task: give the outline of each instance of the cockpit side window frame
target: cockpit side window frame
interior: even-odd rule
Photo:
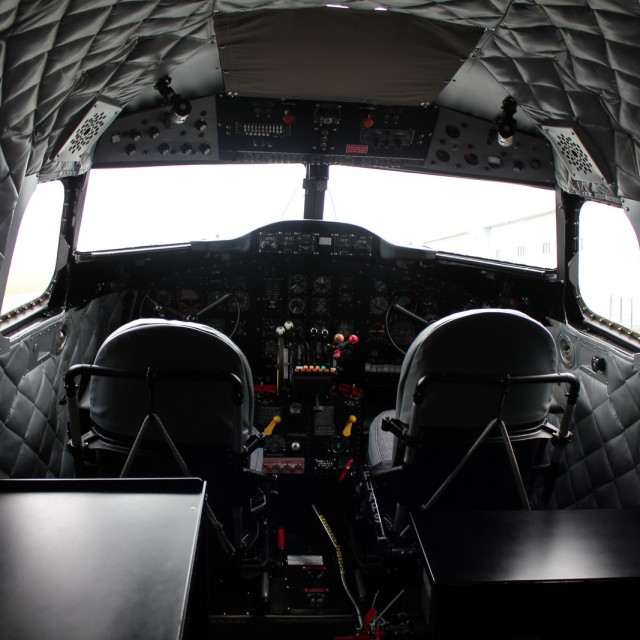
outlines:
[[[51,239],[51,248],[54,254],[53,263],[47,263],[47,269],[51,265],[51,278],[46,287],[40,293],[29,300],[18,304],[4,313],[0,318],[0,332],[12,331],[50,308],[52,296],[60,273],[67,263],[69,252],[64,230],[66,226],[69,208],[69,191],[66,179],[59,179],[63,191],[59,209],[51,213],[56,219],[56,239]],[[0,270],[0,301],[4,302],[11,273],[11,266],[14,261],[16,248],[19,238],[20,229],[23,224],[30,203],[40,183],[39,176],[35,174],[25,179],[16,204],[11,222],[7,243],[7,249]]]
[[[584,251],[581,245],[580,228],[580,216],[582,208],[590,200],[574,195],[563,193],[561,198],[564,224],[566,260],[561,263],[566,270],[567,293],[565,300],[567,319],[573,325],[601,335],[604,338],[612,341],[625,348],[637,351],[640,346],[640,332],[593,311],[585,300],[580,290],[580,260],[584,258]],[[622,200],[616,203],[593,200],[593,202],[605,205],[619,206],[627,218],[640,247],[640,202]]]

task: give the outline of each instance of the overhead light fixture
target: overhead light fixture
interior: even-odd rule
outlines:
[[[502,111],[496,121],[498,125],[498,143],[504,147],[512,147],[515,138],[516,128],[516,121],[513,117],[517,108],[517,103],[511,96],[504,99],[501,107]]]
[[[170,76],[165,75],[157,81],[154,87],[160,93],[164,100],[171,108],[169,114],[169,120],[175,124],[183,124],[191,113],[192,107],[190,101],[175,92],[170,86],[171,80]]]

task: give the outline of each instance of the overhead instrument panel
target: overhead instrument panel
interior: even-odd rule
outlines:
[[[458,175],[475,175],[504,180],[519,180],[525,182],[553,184],[555,179],[552,150],[547,140],[518,131],[516,126],[514,135],[506,140],[500,137],[498,124],[442,107],[437,107],[437,120],[425,164],[426,170]]]
[[[522,181],[538,184],[552,184],[554,180],[552,148],[547,140],[517,130],[517,121],[508,145],[499,133],[500,123],[481,119],[438,106],[389,106],[239,97],[220,95],[192,100],[190,115],[177,123],[169,106],[162,106],[132,115],[121,114],[100,137],[94,156],[94,167],[105,166],[168,163],[301,163],[325,165],[338,164],[376,168],[398,169]]]
[[[182,123],[171,117],[171,107],[164,106],[133,114],[120,116],[101,137],[98,143],[94,158],[94,166],[107,166],[115,164],[176,163],[208,163],[218,158],[216,106],[214,97],[206,97],[191,101],[191,113]]]
[[[430,134],[436,114],[430,107],[383,106],[242,98],[219,95],[217,101],[220,160],[230,162],[308,162],[324,164],[339,164],[344,163],[366,166],[394,167],[394,160],[422,161],[426,154]]]

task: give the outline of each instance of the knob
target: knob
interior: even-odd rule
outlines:
[[[195,122],[195,127],[198,131],[202,132],[206,130],[207,126],[207,121],[203,119],[200,119]]]
[[[133,156],[137,153],[137,149],[135,144],[130,144],[125,147],[125,153],[129,156]]]
[[[187,143],[187,144],[182,145],[181,149],[183,154],[188,155],[192,155],[194,152],[192,145],[191,145]]]
[[[170,148],[168,144],[164,143],[158,146],[158,152],[163,156],[165,156],[169,154]]]
[[[151,139],[155,139],[159,138],[160,134],[158,127],[151,127],[148,131],[148,135],[149,135]]]
[[[264,430],[263,434],[266,436],[271,436],[275,428],[281,421],[281,417],[277,415],[272,418],[272,419],[268,425]]]
[[[139,141],[141,138],[141,133],[137,130],[131,130],[130,135],[131,139],[135,142]]]
[[[354,415],[350,415],[348,418],[347,422],[342,432],[343,436],[347,438],[351,436],[351,433],[353,425],[357,422],[357,417]]]
[[[211,146],[207,143],[200,145],[200,150],[203,155],[210,155],[211,153]]]

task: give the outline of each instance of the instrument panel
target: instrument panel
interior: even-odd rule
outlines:
[[[270,474],[338,477],[364,457],[367,424],[379,411],[394,407],[397,382],[404,354],[418,333],[432,321],[457,311],[481,306],[479,300],[458,280],[447,278],[418,260],[380,257],[379,239],[366,233],[306,232],[285,229],[259,229],[241,249],[201,260],[199,265],[157,277],[137,294],[136,316],[186,320],[206,324],[228,335],[244,351],[252,370],[255,388],[255,426],[265,431],[263,471]]]
[[[159,317],[200,322],[229,335],[247,355],[256,380],[263,384],[276,384],[279,337],[285,344],[291,372],[297,366],[330,366],[338,360],[336,368],[356,383],[363,384],[369,374],[398,372],[404,353],[419,331],[430,322],[454,312],[478,306],[476,298],[459,284],[440,280],[404,267],[370,262],[342,264],[338,258],[311,261],[299,256],[288,256],[277,260],[260,258],[234,260],[223,269],[205,267],[178,272],[159,279],[140,295],[137,313],[138,317]]]

